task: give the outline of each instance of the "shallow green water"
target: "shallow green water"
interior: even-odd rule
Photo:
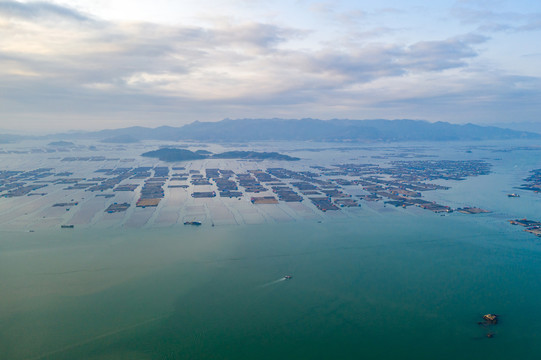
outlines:
[[[0,346],[5,359],[274,359],[278,358],[449,359],[471,359],[483,357],[494,359],[536,359],[541,350],[539,317],[541,250],[536,239],[512,227],[491,229],[492,220],[458,216],[441,217],[428,213],[414,216],[401,213],[371,216],[333,223],[314,222],[237,227],[195,228],[182,227],[131,231],[86,231],[38,233],[3,233],[0,258],[1,292],[12,295],[2,299]],[[493,339],[484,338],[487,330],[477,325],[481,315],[489,312],[501,314],[501,323],[492,329],[496,335]],[[286,274],[294,275],[292,280],[278,281]]]

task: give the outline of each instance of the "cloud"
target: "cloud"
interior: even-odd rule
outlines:
[[[455,122],[460,121],[492,123],[504,119],[510,122],[536,120],[541,109],[541,105],[537,100],[541,95],[541,83],[540,78],[491,74],[478,74],[465,78],[455,79],[456,74],[447,78],[439,79],[445,84],[431,94],[425,93],[420,94],[406,83],[405,87],[413,90],[407,91],[398,83],[395,90],[402,93],[398,96],[381,97],[371,103],[375,108],[384,109],[392,109],[391,113],[398,117],[402,114],[415,112],[420,118],[433,119],[437,118],[446,121]],[[417,82],[418,87],[429,85],[422,82]]]
[[[410,70],[425,71],[438,71],[465,66],[467,59],[476,57],[478,53],[473,46],[487,41],[488,37],[473,35],[469,35],[438,41],[424,41],[416,43],[406,49],[406,56],[404,56],[405,64]]]
[[[329,73],[334,77],[338,76],[341,84],[346,83],[362,83],[369,82],[382,77],[402,76],[411,73],[439,72],[449,69],[467,66],[467,60],[477,56],[477,52],[473,46],[486,41],[486,37],[470,35],[437,41],[423,41],[414,43],[410,45],[388,44],[371,44],[348,52],[331,49],[307,55],[305,59],[307,66],[301,66],[315,73]]]
[[[496,32],[520,32],[537,31],[541,30],[541,13],[537,12],[522,13],[514,11],[493,11],[493,4],[488,5],[481,2],[479,7],[463,6],[458,6],[451,9],[451,14],[460,20],[463,24],[472,24],[477,25],[479,31],[491,33]]]
[[[254,92],[266,96],[307,86],[324,89],[342,86],[347,83],[368,82],[381,77],[404,75],[409,72],[439,71],[466,65],[466,59],[477,56],[472,46],[482,41],[480,37],[456,38],[439,41],[419,42],[410,45],[388,44],[370,44],[361,47],[338,50],[330,46],[317,51],[289,49],[280,46],[290,41],[307,35],[306,31],[269,24],[251,22],[234,24],[222,23],[212,27],[167,26],[149,23],[109,23],[102,21],[100,26],[82,29],[75,27],[68,34],[64,29],[45,24],[41,26],[34,20],[18,24],[16,37],[5,36],[0,42],[4,76],[27,73],[38,74],[49,81],[69,87],[84,87],[98,91],[142,92],[149,91],[195,99],[228,99],[245,96],[253,97]],[[70,14],[71,18],[86,21],[86,17],[70,9],[54,6],[55,13]],[[25,42],[21,43],[17,37],[25,37]],[[40,2],[38,8],[45,8]]]
[[[16,1],[2,1],[0,4],[0,16],[5,16],[29,20],[40,19],[60,18],[75,21],[91,21],[91,18],[73,9],[45,2],[36,2],[24,3]]]
[[[402,117],[417,113],[414,104],[428,104],[422,99],[432,99],[435,105],[443,99],[468,99],[479,89],[474,80],[486,69],[472,68],[471,64],[479,59],[479,46],[485,44],[489,38],[475,33],[428,40],[374,42],[361,31],[348,32],[334,42],[318,42],[316,46],[301,47],[293,44],[316,42],[313,31],[272,23],[223,19],[204,25],[166,25],[147,22],[118,22],[91,17],[71,8],[43,3],[21,3],[10,1],[0,3],[0,107],[3,113],[30,117],[34,114],[63,117],[96,114],[105,117],[131,118],[173,119],[179,114],[204,120],[231,117],[262,116],[261,111],[271,112],[270,116],[357,117],[360,109],[380,110],[391,103],[398,109],[407,109],[408,113],[392,115]],[[504,82],[491,80],[490,85],[502,89],[502,97],[492,96],[490,101],[500,101],[505,94],[516,98],[521,92],[527,99],[540,86],[532,80],[523,80],[520,87],[513,88],[508,77]],[[490,79],[501,79],[501,75],[492,73]],[[50,22],[54,17],[68,20]],[[382,32],[393,30],[380,28]]]

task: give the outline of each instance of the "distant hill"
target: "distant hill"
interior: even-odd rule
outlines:
[[[157,158],[163,161],[168,161],[170,162],[195,160],[208,158],[227,159],[238,159],[261,160],[272,160],[293,161],[300,160],[298,158],[273,152],[236,151],[231,151],[212,155],[211,153],[207,154],[201,154],[199,151],[193,152],[189,150],[172,148],[164,148],[144,153],[140,156]]]
[[[65,134],[65,138],[72,138],[81,137],[102,139],[124,137],[140,140],[165,140],[169,141],[188,140],[218,142],[239,142],[272,140],[295,141],[361,142],[371,141],[452,141],[461,140],[465,141],[486,140],[521,139],[537,139],[541,138],[540,134],[525,131],[507,129],[491,126],[482,126],[471,124],[460,125],[443,122],[432,122],[417,120],[342,120],[338,119],[330,120],[306,119],[246,119],[234,120],[227,119],[217,122],[195,122],[179,127],[164,126],[156,128],[132,127],[120,129],[106,130],[91,133]]]
[[[7,144],[16,142],[21,140],[25,138],[24,136],[20,135],[4,134],[0,134],[0,144]]]
[[[136,143],[140,141],[138,138],[133,136],[129,134],[120,134],[115,136],[114,136],[103,139],[101,142],[106,143],[116,143],[120,144],[129,143]]]
[[[527,121],[518,121],[514,122],[510,122],[494,123],[492,125],[497,127],[510,129],[520,131],[524,131],[537,133],[541,134],[541,122]]]
[[[104,139],[111,138],[115,138],[121,136],[139,140],[178,140],[182,127],[175,127],[163,126],[155,128],[138,127],[132,127],[108,130],[103,130],[93,133],[86,133],[93,135],[91,136]]]
[[[66,141],[54,141],[47,144],[48,146],[61,147],[72,147],[76,145],[72,142]]]
[[[212,141],[302,140],[346,142],[354,141],[444,141],[467,140],[487,140],[525,138],[541,138],[539,134],[511,130],[494,127],[469,124],[463,125],[458,125],[442,122],[431,123],[426,121],[408,120],[330,120],[326,121],[313,119],[292,120],[274,119],[245,119],[241,120],[225,120],[213,123],[209,122],[196,122],[183,126],[181,131],[178,135],[180,139],[188,139]]]

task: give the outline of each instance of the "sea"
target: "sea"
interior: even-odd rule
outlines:
[[[531,169],[541,168],[541,143],[504,141],[498,142],[362,145],[268,143],[253,145],[256,150],[278,151],[301,157],[300,165],[384,162],[395,159],[410,160],[395,154],[412,151],[435,156],[436,160],[483,159],[493,165],[491,174],[459,181],[437,180],[452,189],[425,192],[422,197],[455,207],[476,206],[493,211],[487,214],[437,214],[418,208],[398,208],[380,203],[362,202],[359,210],[341,210],[341,215],[292,216],[286,221],[279,217],[263,216],[261,222],[220,223],[186,227],[181,221],[165,225],[151,219],[139,228],[126,219],[100,223],[101,216],[73,229],[62,229],[43,220],[41,209],[26,206],[33,211],[10,217],[13,200],[0,198],[0,358],[13,360],[124,359],[441,359],[538,359],[541,349],[541,240],[507,221],[516,218],[541,219],[541,194],[517,189]],[[0,162],[6,170],[24,166],[76,166],[45,155],[11,152],[0,155]],[[499,314],[499,323],[491,326],[479,324],[486,313]],[[103,152],[125,151],[135,158],[142,148],[136,145],[133,149],[107,148]],[[519,198],[506,197],[511,191],[520,194]],[[191,165],[200,167],[220,164]]]

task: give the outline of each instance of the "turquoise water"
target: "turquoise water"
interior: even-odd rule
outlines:
[[[439,149],[439,159],[488,158],[494,165],[493,174],[456,182],[443,182],[453,187],[448,191],[426,192],[425,198],[453,206],[481,206],[494,213],[472,216],[455,213],[443,217],[417,208],[400,209],[365,203],[358,214],[330,220],[235,226],[112,228],[38,229],[34,233],[0,230],[0,359],[20,360],[115,359],[145,360],[153,359],[538,359],[541,352],[541,301],[541,240],[505,222],[510,218],[523,217],[541,219],[541,195],[514,189],[532,168],[541,168],[539,151],[500,153],[476,149],[469,155],[455,144]],[[484,313],[500,313],[500,324],[489,329],[477,325]],[[316,157],[346,157],[354,155],[316,153]],[[509,192],[520,192],[521,198],[506,198]],[[485,338],[488,331],[496,333],[494,339]],[[290,273],[292,280],[282,280]]]
[[[408,216],[398,213],[330,223],[305,223],[198,229],[182,227],[158,230],[140,230],[131,232],[79,231],[76,237],[65,232],[46,234],[12,233],[12,241],[3,242],[0,270],[14,283],[3,281],[4,288],[16,287],[19,299],[3,309],[0,347],[7,359],[270,359],[283,358],[448,359],[489,357],[493,359],[535,359],[541,350],[539,317],[541,247],[535,239],[511,226],[504,230],[491,228],[492,221],[461,216],[442,217],[435,215]],[[487,330],[477,325],[481,315],[489,312],[501,314],[501,323],[492,329],[496,335],[493,339],[484,338]],[[286,274],[294,275],[292,280],[278,281]]]

